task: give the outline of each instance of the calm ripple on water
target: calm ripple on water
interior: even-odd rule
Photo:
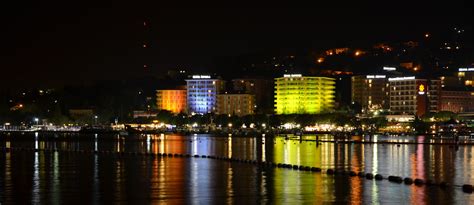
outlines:
[[[462,191],[461,184],[474,184],[473,145],[462,146],[417,144],[367,144],[322,142],[316,143],[311,136],[306,136],[305,140],[286,139],[282,137],[243,137],[200,135],[139,135],[135,136],[60,134],[0,134],[0,148],[16,148],[0,153],[0,204],[98,204],[121,203],[146,204],[151,203],[182,204],[295,204],[343,203],[360,204],[474,204],[474,195]],[[390,175],[422,179],[448,183],[449,187],[408,185],[390,182],[385,179],[379,181],[345,175],[329,175],[325,173],[326,169],[333,169],[380,174],[386,178]],[[254,164],[199,157],[157,157],[157,153],[183,154],[213,156],[254,160],[322,168],[323,172],[298,171],[292,169],[265,167]],[[394,140],[421,142],[428,141],[423,135]]]

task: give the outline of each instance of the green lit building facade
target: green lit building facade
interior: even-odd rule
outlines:
[[[276,114],[315,114],[332,111],[334,109],[335,87],[335,79],[326,77],[311,77],[303,76],[300,74],[286,74],[282,77],[275,79],[275,110]]]

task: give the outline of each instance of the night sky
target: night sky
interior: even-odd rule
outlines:
[[[461,25],[472,27],[473,12],[471,6],[461,1],[449,1],[449,4],[416,4],[408,2],[395,5],[361,3],[357,5],[332,6],[328,5],[297,7],[256,7],[252,8],[240,6],[226,7],[166,7],[157,3],[115,4],[94,5],[78,4],[41,4],[7,5],[1,7],[0,60],[1,80],[0,85],[4,87],[53,86],[88,83],[106,79],[126,79],[143,76],[159,75],[164,71],[177,68],[196,69],[211,67],[214,58],[221,56],[234,56],[243,54],[281,51],[298,53],[314,49],[340,46],[361,45],[373,42],[407,40],[415,38],[426,32],[440,32],[453,26]],[[146,54],[141,46],[145,42],[149,42]],[[145,19],[149,24],[148,31],[142,26]],[[151,66],[147,69],[143,68],[144,61]]]

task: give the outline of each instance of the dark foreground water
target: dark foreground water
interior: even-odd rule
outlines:
[[[474,195],[463,192],[459,184],[474,184],[474,173],[473,146],[463,146],[412,144],[347,144],[324,142],[289,140],[282,137],[260,139],[239,137],[200,135],[181,136],[175,135],[149,135],[127,136],[95,135],[66,135],[0,134],[0,147],[68,150],[69,152],[18,151],[0,152],[0,204],[29,204],[33,203],[54,204],[88,204],[131,203],[135,204],[156,203],[179,204],[315,204],[329,202],[359,204],[408,204],[474,204]],[[379,181],[343,175],[332,176],[327,174],[279,168],[262,168],[257,165],[205,158],[161,157],[153,157],[149,155],[132,155],[128,152],[155,153],[178,153],[221,156],[317,167],[324,169],[340,169],[356,171],[364,171],[368,173],[426,179],[452,184],[448,187],[404,185],[383,180]],[[427,141],[424,136],[409,138],[414,141]],[[114,154],[100,153],[106,150]],[[87,150],[90,152],[77,152],[80,150]]]

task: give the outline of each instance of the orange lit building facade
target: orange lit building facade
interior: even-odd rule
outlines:
[[[186,90],[157,90],[157,108],[161,110],[167,110],[172,112],[173,113],[178,114],[176,113],[186,112],[187,102],[187,94]]]

